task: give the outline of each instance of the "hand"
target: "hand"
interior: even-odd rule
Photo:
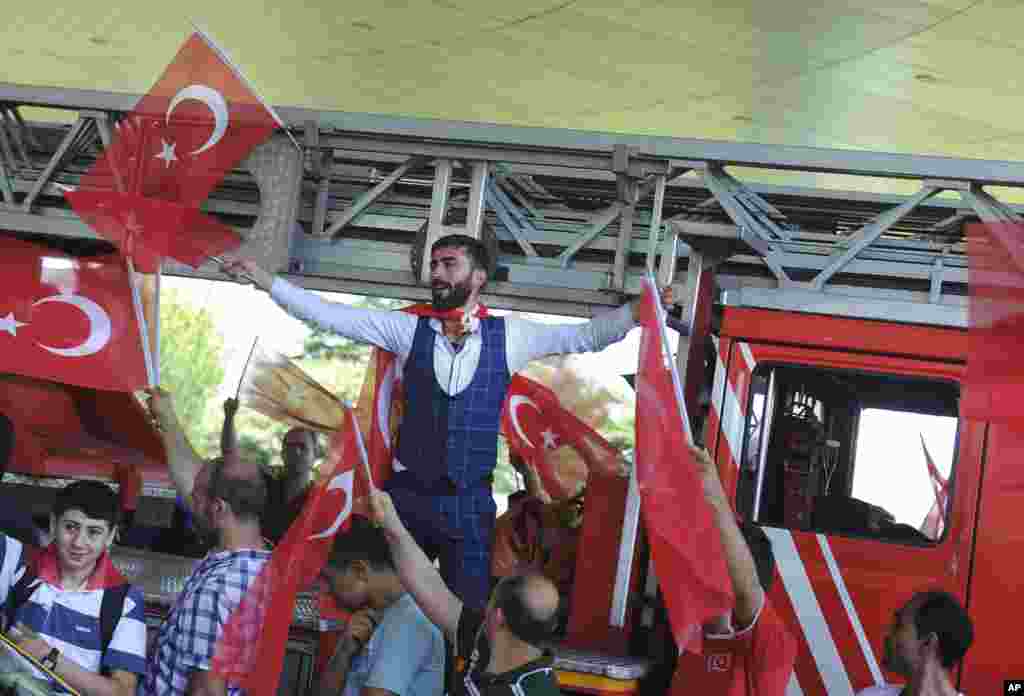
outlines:
[[[660,300],[666,311],[674,304],[674,297],[672,287],[673,286],[669,285],[658,289]],[[635,322],[640,322],[640,308],[643,295],[633,300],[631,304],[632,315]]]
[[[356,650],[364,646],[371,636],[379,620],[379,615],[375,610],[367,608],[355,612],[351,617],[343,632],[343,641]]]
[[[372,488],[369,494],[369,505],[372,518],[386,533],[396,533],[405,528],[397,513],[390,495],[378,489]]]
[[[273,284],[273,276],[250,259],[246,259],[224,255],[221,260],[221,271],[236,280],[247,279],[265,291],[269,292]]]
[[[226,418],[232,418],[237,412],[239,408],[239,401],[234,398],[229,398],[224,401],[223,407]]]
[[[18,623],[7,632],[10,638],[14,640],[21,649],[37,660],[41,660],[47,656],[53,647],[43,639],[32,629],[22,623]]]
[[[172,429],[176,428],[177,418],[174,408],[172,395],[168,392],[158,387],[154,387],[146,391],[149,397],[149,410],[156,425],[162,429]]]

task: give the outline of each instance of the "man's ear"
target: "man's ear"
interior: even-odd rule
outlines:
[[[358,559],[350,562],[350,567],[358,579],[364,581],[368,581],[370,576],[371,570],[369,563],[364,559]]]
[[[472,271],[472,276],[474,280],[474,284],[478,291],[486,285],[488,279],[486,270],[479,268],[477,268]]]

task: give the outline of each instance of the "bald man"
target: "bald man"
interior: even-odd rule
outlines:
[[[454,647],[456,656],[452,684],[455,696],[478,694],[485,696],[556,696],[560,693],[552,666],[553,655],[541,647],[552,636],[557,623],[559,595],[553,583],[539,573],[523,573],[503,578],[494,588],[485,608],[466,607],[444,583],[440,574],[400,520],[389,495],[377,490],[371,492],[370,505],[373,517],[385,533],[401,581],[426,616],[443,631]]]

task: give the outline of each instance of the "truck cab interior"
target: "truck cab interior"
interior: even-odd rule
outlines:
[[[737,508],[745,517],[760,524],[799,530],[877,539],[911,545],[931,545],[940,540],[945,513],[943,499],[954,478],[959,387],[948,382],[911,377],[765,363],[754,372],[751,385],[737,493]]]

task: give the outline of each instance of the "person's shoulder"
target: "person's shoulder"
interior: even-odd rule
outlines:
[[[519,686],[519,691],[527,696],[544,696],[561,694],[553,666],[547,665],[521,675],[517,681]]]
[[[437,626],[432,623],[415,601],[408,593],[389,608],[388,613],[394,617],[394,620],[405,622],[411,622],[428,631],[431,635],[435,635],[440,638],[441,636],[441,631]]]

